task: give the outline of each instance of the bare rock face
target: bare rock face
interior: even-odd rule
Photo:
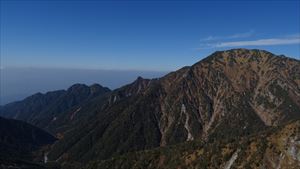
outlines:
[[[174,132],[182,130],[181,137],[185,137],[188,140],[201,137],[205,138],[221,126],[242,129],[247,131],[251,131],[268,126],[275,126],[296,117],[299,118],[300,112],[299,106],[300,86],[299,80],[300,72],[300,63],[298,61],[284,57],[279,57],[265,51],[239,49],[215,53],[190,67],[178,71],[170,74],[160,80],[163,93],[160,98],[161,116],[159,120],[160,131],[163,131],[161,145],[172,143],[170,136],[165,134],[170,130]],[[184,107],[184,112],[182,109],[182,104]]]

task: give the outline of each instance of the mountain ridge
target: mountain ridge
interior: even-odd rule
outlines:
[[[293,78],[285,78],[283,70],[289,71],[293,74],[299,74],[299,61],[290,60],[257,50],[231,50],[224,53],[216,53],[205,59],[193,65],[168,74],[160,79],[143,80],[139,78],[133,83],[113,91],[109,100],[104,109],[94,110],[98,112],[96,122],[84,131],[76,130],[76,135],[80,135],[80,141],[64,150],[62,145],[69,144],[62,140],[56,144],[50,154],[55,159],[59,151],[69,154],[65,160],[88,160],[96,156],[100,159],[104,159],[116,153],[146,149],[160,146],[164,146],[197,139],[205,139],[233,137],[240,137],[266,129],[270,126],[275,126],[295,118],[299,118],[298,107],[299,101],[293,97],[290,97],[288,92],[295,95],[299,93],[298,86],[300,82],[295,82]],[[257,56],[243,60],[237,57],[232,60],[226,60],[227,55],[245,55],[245,51],[249,55],[261,55],[262,60],[256,60]],[[259,82],[257,77],[261,75],[257,69],[266,71],[267,75],[262,76],[263,82]],[[265,79],[272,78],[273,86],[277,86],[278,90],[268,90],[274,88],[270,83],[265,84]],[[269,111],[265,114],[261,113],[260,109],[255,110],[256,106]],[[283,82],[285,88],[281,91],[282,87],[276,83]],[[90,146],[86,147],[86,142],[92,138]],[[81,154],[79,158],[70,154]],[[274,64],[279,61],[287,64]],[[282,103],[277,106],[273,107],[275,103]],[[258,93],[269,93],[262,96]],[[241,67],[239,72],[233,71]],[[280,92],[287,93],[282,96]],[[266,97],[260,101],[260,97]]]
[[[300,119],[300,61],[283,56],[278,56],[263,50],[234,49],[225,51],[219,51],[212,54],[191,66],[187,66],[156,79],[145,79],[138,77],[134,82],[114,90],[102,93],[84,101],[84,103],[76,104],[62,113],[67,115],[59,119],[68,119],[71,123],[64,127],[65,120],[55,125],[59,140],[52,146],[48,155],[50,160],[66,163],[85,164],[91,161],[107,160],[115,156],[137,151],[145,151],[159,147],[166,147],[195,141],[214,142],[221,139],[228,140],[234,139],[238,140],[270,130],[294,120]],[[81,85],[73,87],[71,91]]]

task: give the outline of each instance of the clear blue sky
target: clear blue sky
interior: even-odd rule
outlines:
[[[264,1],[253,0],[245,1],[186,1],[141,1],[90,1],[61,1],[55,0],[49,1],[41,0],[27,1],[1,0],[1,67],[31,67],[101,69],[136,70],[154,70],[159,71],[174,70],[186,65],[191,65],[216,50],[222,50],[232,48],[254,48],[265,49],[278,54],[283,54],[300,59],[300,54],[300,4],[300,0]]]

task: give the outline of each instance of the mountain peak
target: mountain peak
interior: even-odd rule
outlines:
[[[145,79],[144,78],[140,76],[138,76],[136,80],[136,81],[140,81]]]
[[[232,65],[235,63],[237,64],[252,63],[257,63],[264,62],[272,60],[272,58],[276,59],[277,58],[282,58],[286,59],[288,58],[280,54],[279,56],[265,50],[255,49],[236,48],[238,49],[233,49],[221,51],[217,51],[213,53],[206,58],[202,60],[195,64],[195,65],[203,63],[211,63],[216,64],[221,63],[225,64]]]
[[[264,50],[255,49],[237,48],[238,49],[233,49],[221,51],[214,52],[211,56],[218,57],[241,57],[245,58],[258,57],[262,58],[268,56],[274,56],[276,55],[272,53]]]
[[[68,88],[68,91],[72,91],[81,89],[86,88],[88,88],[88,86],[84,84],[77,83]]]

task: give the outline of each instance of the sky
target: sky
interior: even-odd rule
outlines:
[[[100,70],[105,72],[109,70],[118,78],[113,72],[116,71],[123,72],[124,77],[127,71],[141,72],[153,72],[150,77],[163,74],[169,71],[173,71],[187,65],[191,65],[217,50],[224,50],[234,48],[249,48],[264,49],[279,55],[283,54],[300,60],[300,0],[221,0],[205,0],[201,1],[189,0],[155,0],[151,1],[123,0],[105,0],[101,1],[91,0],[30,0],[1,0],[1,19],[0,56],[1,84],[2,96],[4,91],[21,91],[20,84],[29,86],[27,74],[15,74],[21,69],[34,69],[38,75],[30,81],[40,83],[39,77],[49,76],[48,72],[52,69],[52,77],[58,69],[62,75],[70,70]],[[67,87],[62,81],[51,79],[62,85],[54,85],[42,88],[46,91],[56,87]],[[112,88],[116,87],[116,82],[110,81],[106,84]],[[93,82],[101,82],[102,76],[92,78]],[[90,76],[86,74],[78,77],[77,81],[82,81],[83,76]],[[27,93],[39,91],[33,87],[31,91]],[[70,80],[68,84],[73,83],[77,78]],[[12,86],[18,86],[13,89],[7,89]],[[6,83],[10,78],[12,82]],[[7,73],[9,69],[13,73]]]
[[[83,1],[39,0],[28,1],[24,0],[1,0],[1,67],[44,67],[105,69],[132,70],[160,70],[164,71],[175,70],[183,66],[193,64],[214,51],[240,47],[265,49],[278,54],[283,54],[293,57],[299,58],[300,54],[299,44],[300,16],[300,0],[278,0],[274,1],[264,0],[238,1],[234,0],[226,1],[172,1],[168,0],[140,1],[133,0],[127,1],[105,1],[87,0]]]

